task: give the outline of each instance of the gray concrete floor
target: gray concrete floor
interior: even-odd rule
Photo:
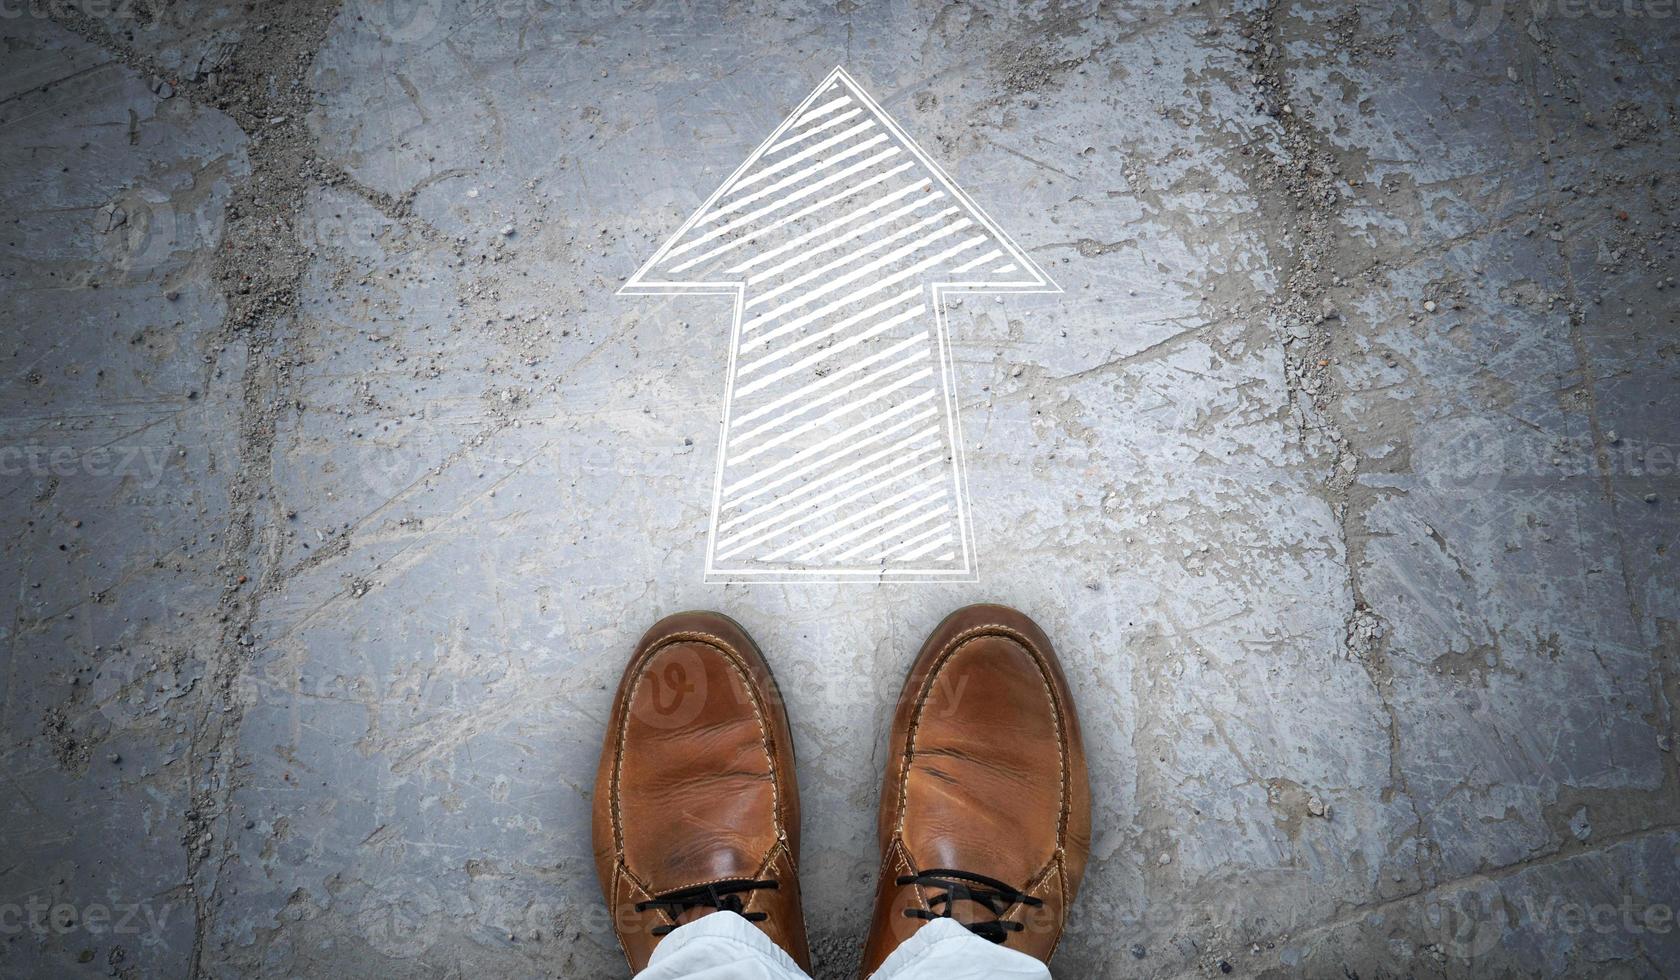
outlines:
[[[4,667],[0,679],[0,974],[7,976],[624,976],[589,859],[590,780],[611,688],[634,637],[662,612],[724,609],[756,634],[783,679],[802,761],[807,908],[824,977],[848,976],[867,920],[885,705],[923,634],[954,605],[989,598],[1029,610],[1058,642],[1086,724],[1097,808],[1093,861],[1056,969],[1060,977],[1658,975],[1680,970],[1680,763],[1673,748],[1679,695],[1680,291],[1675,288],[1680,20],[1670,4],[1481,3],[1290,3],[487,2],[110,3],[6,4],[0,126],[0,241]],[[982,581],[967,585],[705,585],[700,581],[730,310],[720,297],[618,297],[616,288],[835,64],[844,65],[1066,290],[962,304],[950,313]]]

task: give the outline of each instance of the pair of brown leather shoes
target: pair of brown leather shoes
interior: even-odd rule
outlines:
[[[861,972],[867,976],[926,920],[951,916],[980,936],[1049,961],[1080,883],[1089,850],[1090,803],[1084,751],[1074,706],[1050,642],[1030,618],[1006,606],[976,605],[954,612],[928,638],[911,670],[895,714],[879,817],[882,870]],[[633,970],[644,969],[660,937],[686,922],[724,908],[751,920],[809,973],[810,959],[797,875],[800,821],[791,734],[780,695],[762,654],[740,625],[717,613],[687,612],[663,619],[642,638],[618,688],[596,782],[594,840],[598,871],[618,937]]]

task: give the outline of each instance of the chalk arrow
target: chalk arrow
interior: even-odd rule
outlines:
[[[963,581],[977,576],[944,302],[951,292],[1057,292],[1061,291],[840,67],[835,69],[619,290],[631,294],[716,293],[734,296],[734,318],[705,573],[710,582],[874,579]]]

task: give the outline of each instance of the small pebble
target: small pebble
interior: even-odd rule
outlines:
[[[1659,497],[1655,492],[1651,492],[1644,495],[1644,501],[1647,503],[1654,504],[1658,502]]]
[[[1437,311],[1437,304],[1432,300],[1428,300],[1424,302],[1423,306],[1426,312],[1433,313]]]

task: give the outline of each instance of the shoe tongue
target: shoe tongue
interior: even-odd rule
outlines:
[[[1000,913],[994,913],[983,904],[972,900],[957,900],[949,908],[952,919],[966,926],[994,921],[1000,917]]]
[[[1012,903],[1001,897],[991,898],[996,910],[978,898],[966,895],[962,889],[993,894],[992,889],[978,883],[958,878],[950,880],[960,886],[957,890],[949,890],[942,884],[922,886],[929,898],[935,895],[949,895],[951,900],[941,905],[936,911],[947,912],[957,921],[965,925],[991,922],[1000,918],[1008,912]]]
[[[686,911],[676,916],[675,921],[677,925],[684,925],[721,910],[707,906],[700,906]]]

